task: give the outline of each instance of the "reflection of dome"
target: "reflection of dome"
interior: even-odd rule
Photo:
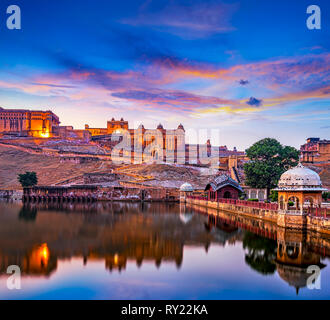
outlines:
[[[307,279],[312,275],[308,273],[307,272],[307,268],[305,268],[294,266],[285,265],[280,263],[276,263],[276,265],[277,271],[280,277],[291,286],[296,288],[297,294],[298,294],[300,288],[302,288],[306,287],[307,283]]]
[[[298,295],[299,289],[307,286],[307,280],[311,275],[312,274],[307,272],[307,266],[300,266],[296,265],[296,266],[284,264],[280,262],[276,262],[276,268],[278,273],[281,278],[291,286],[296,288],[297,295]],[[325,267],[325,265],[321,263],[317,263],[316,265],[321,269]]]
[[[180,187],[180,191],[185,192],[190,192],[194,191],[194,190],[191,184],[187,183],[185,183]]]
[[[192,219],[193,215],[194,214],[188,213],[181,213],[180,216],[180,220],[185,224],[186,224]]]
[[[317,191],[326,191],[322,187],[322,183],[318,174],[314,171],[307,168],[300,164],[298,166],[287,171],[283,173],[279,181],[277,190],[287,190],[304,191],[308,190]]]

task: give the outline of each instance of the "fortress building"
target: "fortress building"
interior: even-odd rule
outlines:
[[[147,129],[142,124],[136,129],[129,128],[128,122],[123,119],[119,120],[113,119],[107,122],[107,128],[92,128],[86,123],[85,130],[91,134],[91,140],[103,147],[113,148],[125,139],[126,143],[123,147],[122,155],[129,158],[133,161],[139,159],[144,162],[148,162],[148,159],[143,156],[143,153],[152,155],[153,160],[158,160],[170,163],[182,163],[199,164],[211,161],[215,163],[219,163],[219,168],[225,167],[236,168],[234,172],[230,171],[229,173],[235,179],[240,182],[239,174],[237,170],[237,166],[238,157],[245,159],[245,152],[238,152],[235,147],[234,150],[228,150],[226,146],[212,146],[210,140],[207,140],[206,144],[186,144],[186,133],[183,125],[181,124],[175,129],[165,129],[161,123],[155,129]],[[120,136],[125,132],[126,138],[120,137],[116,140],[116,136]]]
[[[51,111],[37,111],[17,109],[8,109],[0,108],[0,137],[6,138],[10,137],[57,139],[65,141],[72,140],[79,140],[91,145],[97,145],[107,151],[111,156],[112,161],[118,160],[119,162],[123,160],[128,163],[147,163],[157,161],[171,163],[185,164],[186,163],[198,165],[211,163],[220,170],[229,168],[229,174],[240,183],[240,174],[238,168],[238,158],[244,160],[245,154],[236,150],[228,150],[226,146],[212,146],[210,140],[203,144],[186,144],[186,131],[181,123],[176,129],[167,129],[161,124],[152,129],[146,129],[142,123],[137,129],[129,128],[129,122],[121,118],[120,120],[110,119],[104,128],[91,128],[87,123],[84,129],[75,129],[71,126],[60,126],[59,117]]]
[[[150,150],[147,153],[155,160],[171,162],[179,162],[184,163],[185,159],[185,130],[181,123],[177,129],[165,129],[161,123],[154,129],[146,129],[142,124],[136,129],[129,128],[128,122],[123,119],[119,120],[111,119],[113,120],[107,122],[107,128],[91,128],[86,123],[85,128],[92,136],[91,140],[101,145],[112,149],[120,142],[122,146],[124,155],[133,159],[140,159],[143,161],[149,161],[141,155],[147,150]]]
[[[315,163],[330,162],[330,140],[320,140],[320,138],[308,138],[306,142],[306,144],[302,145],[300,149],[301,153],[301,161],[304,163]]]
[[[107,135],[115,133],[119,133],[123,130],[129,130],[128,121],[125,121],[122,117],[120,121],[113,119],[112,117],[112,120],[107,122],[107,127],[105,128],[90,128],[88,124],[85,125],[85,130],[88,130],[91,134],[92,136],[103,135]]]
[[[23,136],[42,137],[47,138],[53,136],[54,128],[59,126],[60,122],[58,117],[53,112],[49,111],[34,111],[18,109],[4,109],[0,107],[0,133],[5,134],[10,134],[19,136]]]

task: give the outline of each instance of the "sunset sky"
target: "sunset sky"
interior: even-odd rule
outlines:
[[[176,128],[180,122],[188,129],[220,128],[222,145],[244,149],[261,138],[274,137],[284,144],[298,147],[308,137],[330,138],[330,0],[275,0],[208,1],[150,0],[139,1],[85,0],[0,0],[0,106],[5,108],[50,109],[60,117],[62,124],[82,128],[86,122],[92,127],[105,127],[108,119],[125,117],[134,128],[142,121],[146,127],[154,128],[161,122],[166,128]],[[306,8],[312,4],[320,5],[322,15],[322,30],[308,30],[306,26]],[[6,8],[13,4],[20,5],[22,16],[22,30],[7,30],[6,25]]]

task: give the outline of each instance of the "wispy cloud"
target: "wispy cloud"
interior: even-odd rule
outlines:
[[[246,112],[260,112],[268,108],[309,99],[321,99],[330,98],[329,75],[330,55],[317,55],[291,58],[236,65],[226,68],[217,68],[213,65],[169,58],[152,60],[147,64],[137,64],[135,70],[121,71],[106,70],[91,66],[62,55],[56,56],[57,62],[61,64],[65,70],[61,72],[51,73],[50,72],[32,76],[28,75],[18,81],[12,80],[0,81],[0,88],[16,90],[35,95],[63,97],[69,101],[95,103],[103,105],[124,104],[127,108],[127,102],[134,104],[136,109],[144,110],[145,108],[167,112],[175,111],[180,114],[193,115],[223,112],[229,113]],[[210,86],[215,85],[222,87],[224,92],[228,89],[235,89],[235,81],[238,87],[251,81],[246,78],[253,79],[253,86],[247,86],[250,94],[245,98],[238,98],[233,95],[221,96],[221,94],[204,94],[198,90],[187,90],[183,85],[185,81],[197,78],[210,80]],[[259,93],[260,88],[267,89],[267,95]],[[169,85],[178,89],[168,89]],[[258,95],[257,99],[254,94]]]
[[[205,2],[207,1],[182,2],[168,1],[163,7],[155,6],[155,9],[151,2],[141,8],[140,12],[137,17],[128,19],[123,19],[121,23],[129,24],[135,26],[146,26],[158,28],[165,32],[172,33],[183,37],[194,38],[203,37],[217,33],[223,33],[232,31],[234,29],[230,23],[231,17],[238,8],[238,4],[232,4],[220,3],[217,1]]]

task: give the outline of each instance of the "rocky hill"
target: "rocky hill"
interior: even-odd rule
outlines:
[[[328,188],[330,191],[330,163],[324,163],[320,164],[304,164],[304,166],[305,166],[319,174],[323,185],[323,187]]]
[[[51,157],[43,155],[32,154],[28,152],[14,148],[0,145],[0,189],[14,189],[21,188],[17,180],[17,174],[24,173],[27,171],[33,171],[37,172],[40,185],[51,185],[62,181],[71,177],[82,175],[83,173],[103,171],[106,169],[106,164],[101,161],[90,162],[79,164],[67,162],[61,163],[60,158],[56,157]]]
[[[178,188],[185,182],[189,182],[196,188],[203,189],[208,181],[216,172],[210,169],[179,165],[157,164],[152,164],[130,165],[116,168],[107,161],[100,160],[82,163],[65,162],[61,162],[61,158],[30,152],[20,147],[0,145],[0,190],[16,189],[20,188],[17,178],[18,174],[28,171],[36,171],[40,185],[44,185],[78,183],[83,183],[82,175],[86,173],[109,172],[113,169],[120,174],[126,176],[127,180],[140,184],[158,187]]]

